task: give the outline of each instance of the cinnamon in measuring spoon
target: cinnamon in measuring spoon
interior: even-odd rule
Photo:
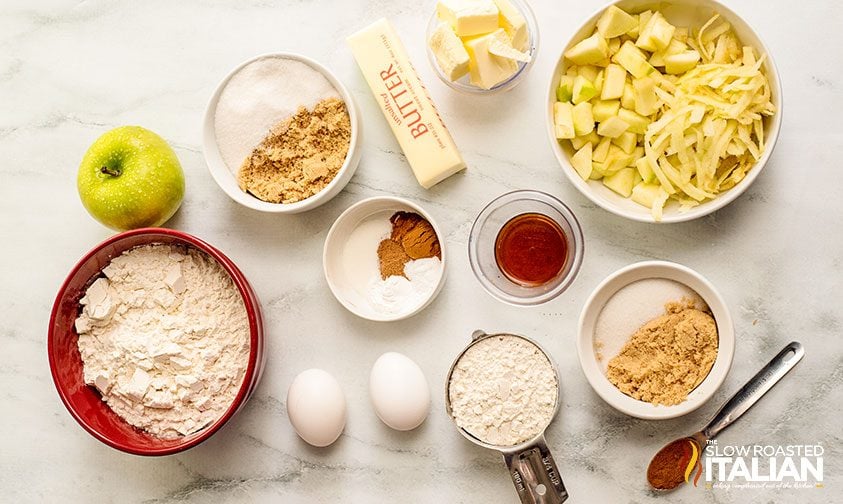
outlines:
[[[650,485],[657,490],[672,490],[688,480],[695,467],[698,465],[700,450],[698,442],[691,438],[683,438],[674,441],[662,448],[652,459],[647,470],[647,478]]]

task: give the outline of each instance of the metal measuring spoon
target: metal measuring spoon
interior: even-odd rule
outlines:
[[[662,491],[673,490],[688,480],[693,468],[700,462],[706,443],[739,418],[796,365],[804,355],[804,350],[800,342],[791,342],[760,371],[723,405],[703,429],[685,438],[678,439],[664,446],[653,458],[648,466],[647,475],[648,482],[653,489]],[[668,468],[673,461],[676,469],[666,474],[656,474],[656,461],[663,461]],[[666,481],[660,485],[653,483],[654,476],[666,476]],[[677,452],[691,449],[690,459],[686,460],[684,455]]]
[[[456,424],[450,401],[450,383],[455,367],[467,350],[480,341],[499,336],[507,336],[520,338],[535,346],[548,360],[556,376],[557,384],[557,396],[553,414],[547,425],[532,439],[513,446],[499,446],[487,443],[457,425],[459,432],[474,444],[501,452],[522,504],[561,504],[569,497],[552,455],[547,447],[544,432],[558,411],[559,405],[559,375],[557,366],[551,357],[538,343],[527,337],[510,333],[490,334],[477,330],[472,335],[472,341],[456,358],[450,368],[445,383],[445,400],[446,410],[452,421]]]

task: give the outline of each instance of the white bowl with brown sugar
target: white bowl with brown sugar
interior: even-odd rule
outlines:
[[[358,111],[351,95],[333,73],[312,59],[294,53],[273,53],[255,57],[237,66],[220,83],[206,109],[203,130],[203,153],[211,175],[223,191],[236,202],[255,210],[277,213],[297,213],[317,207],[337,195],[351,179],[359,163],[361,130]]]
[[[731,366],[735,345],[733,322],[726,303],[711,283],[696,271],[675,263],[663,261],[644,261],[627,266],[610,275],[597,286],[587,301],[580,316],[577,343],[580,363],[587,380],[598,395],[615,409],[632,416],[645,419],[666,419],[681,416],[697,409],[711,397],[723,382]]]

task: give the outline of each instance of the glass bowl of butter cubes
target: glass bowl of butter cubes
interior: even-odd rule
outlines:
[[[438,0],[433,14],[427,27],[426,40],[428,58],[435,72],[446,85],[458,91],[476,94],[492,94],[509,90],[524,78],[535,60],[539,38],[536,20],[528,4],[522,0]]]

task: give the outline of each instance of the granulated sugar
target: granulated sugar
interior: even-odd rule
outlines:
[[[224,88],[217,103],[214,120],[217,144],[221,155],[228,168],[235,174],[254,148],[258,146],[274,126],[295,114],[300,107],[311,109],[322,100],[340,97],[337,91],[322,73],[303,62],[293,59],[277,57],[266,57],[250,63],[233,75]]]
[[[545,354],[536,346],[523,338],[510,335],[499,335],[482,340],[472,346],[461,356],[452,373],[448,390],[453,417],[458,425],[483,442],[498,446],[512,446],[532,439],[543,431],[553,418],[558,395],[558,383],[555,371]]]

